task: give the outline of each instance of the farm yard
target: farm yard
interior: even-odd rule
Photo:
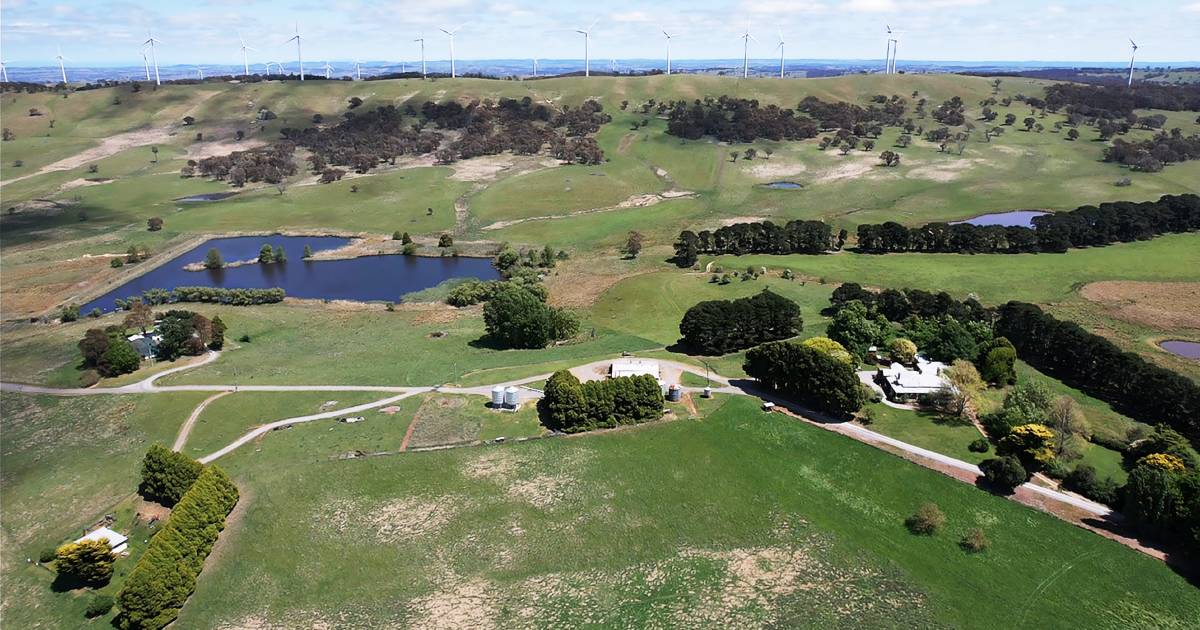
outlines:
[[[1138,535],[1063,477],[1086,466],[1118,487],[1128,483],[1158,422],[1080,379],[1014,350],[1011,381],[982,383],[966,414],[866,397],[857,414],[835,418],[805,400],[765,412],[761,400],[787,397],[752,380],[755,342],[716,354],[690,347],[680,324],[697,305],[773,294],[796,305],[803,325],[769,341],[791,344],[838,335],[841,288],[919,289],[992,308],[1023,301],[1195,384],[1200,363],[1164,350],[1163,340],[1200,340],[1200,237],[1192,231],[1047,254],[864,253],[854,240],[858,225],[896,221],[909,227],[1019,209],[1059,212],[1090,204],[1200,192],[1200,160],[1142,173],[1104,160],[1096,129],[1015,98],[1042,94],[1049,80],[913,74],[848,76],[790,82],[708,76],[568,77],[525,82],[469,79],[223,83],[4,95],[2,109],[16,139],[4,142],[0,328],[0,438],[4,593],[0,614],[15,627],[70,627],[107,622],[83,619],[91,595],[117,595],[155,532],[138,514],[170,512],[137,494],[141,457],[156,443],[227,471],[241,496],[176,622],[178,628],[400,627],[1138,627],[1189,628],[1200,615],[1200,590],[1180,547]],[[277,233],[350,237],[349,255],[492,256],[517,260],[469,301],[461,278],[379,302],[287,297],[276,303],[170,302],[153,305],[222,327],[222,345],[210,344],[205,325],[188,331],[206,355],[137,360],[127,374],[105,374],[85,350],[88,330],[136,332],[126,313],[60,315],[213,237]],[[324,184],[304,164],[312,149],[297,150],[298,172],[273,185],[179,176],[188,161],[270,145],[285,128],[336,124],[357,96],[363,107],[527,97],[534,103],[581,108],[594,98],[612,118],[591,135],[604,158],[592,165],[512,152],[452,160],[406,154]],[[874,135],[872,151],[820,148],[818,139],[736,142],[670,135],[668,117],[643,104],[729,95],[792,109],[807,96],[866,105],[892,94],[933,107],[959,95],[971,127],[983,128],[981,104],[1038,123],[941,147],[917,133],[903,149],[898,126]],[[687,392],[649,420],[565,430],[551,420],[559,370],[588,374],[622,355],[659,361]],[[973,467],[997,456],[1001,437],[986,435],[987,418],[1004,412],[1031,387],[1080,411],[1087,436],[1029,481],[1049,494],[999,492]],[[824,220],[849,240],[821,254],[702,253],[693,267],[671,264],[680,231],[797,220]],[[31,561],[108,514],[131,535],[131,556],[117,560],[113,582],[99,589],[54,590],[49,565]],[[570,331],[529,347],[505,345],[497,332],[498,295],[519,284],[538,296],[552,330],[568,319]],[[312,259],[247,261],[295,277],[344,254],[320,252]],[[510,412],[490,409],[484,395],[495,384],[520,385],[526,402]],[[915,535],[906,524],[928,502],[945,518],[932,535]],[[1171,127],[1200,133],[1194,112],[1162,111]],[[843,369],[868,373],[888,364],[858,354]],[[221,268],[195,271],[199,283],[221,281]],[[884,148],[904,154],[898,166],[881,165]],[[184,202],[183,197],[235,192],[219,201]],[[957,474],[918,450],[959,462]],[[1123,139],[1149,139],[1154,132],[1134,126]],[[1181,436],[1180,465],[1197,455]],[[897,336],[917,325],[883,320]]]

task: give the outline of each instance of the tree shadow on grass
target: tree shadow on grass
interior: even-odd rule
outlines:
[[[97,582],[86,581],[76,576],[68,575],[57,572],[55,578],[51,584],[51,590],[57,593],[61,593],[90,588],[98,588],[103,587],[109,581]]]

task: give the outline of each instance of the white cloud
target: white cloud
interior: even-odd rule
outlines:
[[[825,11],[828,7],[821,2],[814,0],[750,0],[743,3],[743,10],[748,13],[757,14],[784,15],[791,13],[815,13]]]
[[[1200,2],[1196,2],[1182,7],[1181,10],[1187,12],[1200,13]]]
[[[646,23],[652,21],[649,15],[642,11],[630,11],[628,12],[624,12],[614,13],[610,15],[610,20],[615,22],[628,23]]]
[[[895,0],[848,0],[844,6],[846,10],[857,12],[879,13],[884,12],[892,12],[896,11],[900,8]]]

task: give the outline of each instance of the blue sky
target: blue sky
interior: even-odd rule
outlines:
[[[673,34],[672,53],[676,59],[741,57],[740,32],[747,24],[755,37],[751,57],[773,58],[781,30],[789,58],[875,59],[883,57],[885,22],[902,30],[899,58],[931,60],[997,60],[1118,61],[1128,58],[1128,37],[1139,41],[1139,60],[1172,62],[1200,59],[1200,0],[1125,0],[1118,2],[1067,0],[660,0],[656,2],[531,2],[519,0],[210,0],[139,2],[104,0],[78,1],[3,0],[0,10],[0,55],[12,65],[49,65],[59,44],[71,64],[140,63],[140,44],[150,26],[160,41],[159,58],[162,64],[239,63],[238,32],[256,49],[250,61],[293,60],[295,50],[284,43],[299,20],[307,60],[412,60],[420,55],[413,38],[426,35],[428,59],[448,59],[448,40],[438,29],[463,25],[456,41],[457,58],[582,58],[582,36],[572,32],[597,20],[592,41],[592,59],[662,57],[665,49],[660,24]]]

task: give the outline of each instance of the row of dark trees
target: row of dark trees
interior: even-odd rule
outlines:
[[[1200,228],[1200,196],[1193,194],[1165,195],[1156,201],[1103,203],[1096,206],[1083,206],[1068,212],[1052,213],[1032,218],[1033,227],[977,226],[965,223],[951,224],[936,221],[913,229],[895,222],[879,224],[861,224],[858,228],[858,249],[871,253],[920,252],[965,253],[1008,253],[1063,252],[1070,248],[1101,246],[1117,242],[1129,242],[1149,239],[1161,234],[1186,232]]]
[[[116,306],[125,311],[138,301],[153,305],[190,302],[223,304],[237,306],[247,306],[282,302],[286,295],[283,288],[230,288],[191,286],[181,286],[172,290],[158,289],[148,289],[140,296],[132,296],[126,299],[115,299]]]
[[[1184,136],[1179,128],[1175,128],[1168,132],[1160,132],[1150,139],[1130,141],[1115,139],[1111,146],[1104,148],[1103,159],[1107,162],[1116,162],[1129,167],[1134,171],[1155,172],[1162,170],[1166,165],[1191,160],[1200,159],[1200,134]]]
[[[751,297],[732,300],[716,300],[700,302],[688,309],[679,325],[683,344],[702,354],[719,355],[751,347],[766,342],[789,338],[798,334],[804,328],[799,305],[766,289],[758,294]]]
[[[567,370],[559,370],[548,379],[544,391],[544,396],[538,403],[541,420],[550,430],[572,433],[644,422],[662,416],[663,396],[658,382],[652,376],[644,375],[597,380],[582,383]]]
[[[141,482],[138,492],[144,497],[168,507],[174,506],[192,486],[205,468],[201,463],[182,453],[176,452],[160,444],[153,444],[144,457],[141,472]]]
[[[844,283],[832,292],[830,300],[835,314],[846,303],[853,300],[859,301],[869,308],[875,309],[890,321],[901,322],[910,316],[929,317],[951,316],[960,321],[979,321],[990,322],[995,313],[972,296],[960,301],[944,291],[934,293],[920,289],[907,288],[901,289],[888,288],[877,293],[864,289],[859,283]]]
[[[696,263],[697,254],[740,255],[755,253],[768,254],[817,254],[840,249],[847,235],[844,229],[835,235],[831,227],[822,221],[810,220],[792,220],[781,226],[770,221],[732,224],[712,231],[705,230],[697,233],[688,230],[682,231],[675,245],[675,261],[681,267],[689,267]]]
[[[871,99],[871,104],[866,107],[844,101],[832,102],[825,102],[814,96],[808,96],[799,103],[799,110],[814,118],[822,130],[843,129],[849,130],[860,136],[871,135],[878,136],[880,133],[871,133],[872,129],[887,126],[899,126],[905,122],[907,102],[903,97],[894,94],[890,97],[875,94]]]
[[[240,187],[249,182],[264,182],[276,184],[297,172],[297,167],[292,158],[295,150],[295,143],[287,141],[260,148],[233,152],[227,155],[203,158],[198,161],[189,160],[181,170],[181,175],[188,177],[198,175],[222,181],[229,181],[233,186]]]
[[[1194,445],[1200,446],[1200,385],[1177,373],[1147,362],[1135,353],[1123,351],[1105,338],[1089,332],[1074,322],[1061,321],[1045,313],[1036,305],[1014,301],[1000,307],[995,333],[1009,339],[1022,359],[1044,372],[1112,405],[1117,410],[1134,419],[1151,424],[1164,423],[1188,437]]]
[[[194,589],[205,560],[225,525],[225,519],[235,506],[239,498],[238,490],[226,473],[216,466],[207,466],[174,507],[165,525],[152,537],[146,550],[132,570],[117,596],[120,613],[114,623],[123,630],[159,630],[173,621]]]
[[[1089,117],[1116,119],[1124,117],[1137,109],[1155,109],[1173,111],[1200,111],[1200,84],[1171,85],[1167,84],[1141,83],[1132,91],[1123,85],[1086,85],[1078,83],[1054,83],[1045,88],[1044,106],[1052,112],[1065,108],[1068,113],[1079,113]]]
[[[743,370],[769,390],[802,402],[818,411],[841,417],[853,414],[866,402],[866,393],[852,366],[821,351],[788,341],[778,341],[758,346],[747,351]]]
[[[723,95],[717,98],[708,98],[691,102],[676,101],[669,104],[667,133],[684,139],[698,139],[708,136],[727,142],[750,142],[762,138],[773,140],[800,140],[815,137],[820,129],[817,122],[790,109],[785,109],[775,105],[760,107],[758,101],[738,98]]]

